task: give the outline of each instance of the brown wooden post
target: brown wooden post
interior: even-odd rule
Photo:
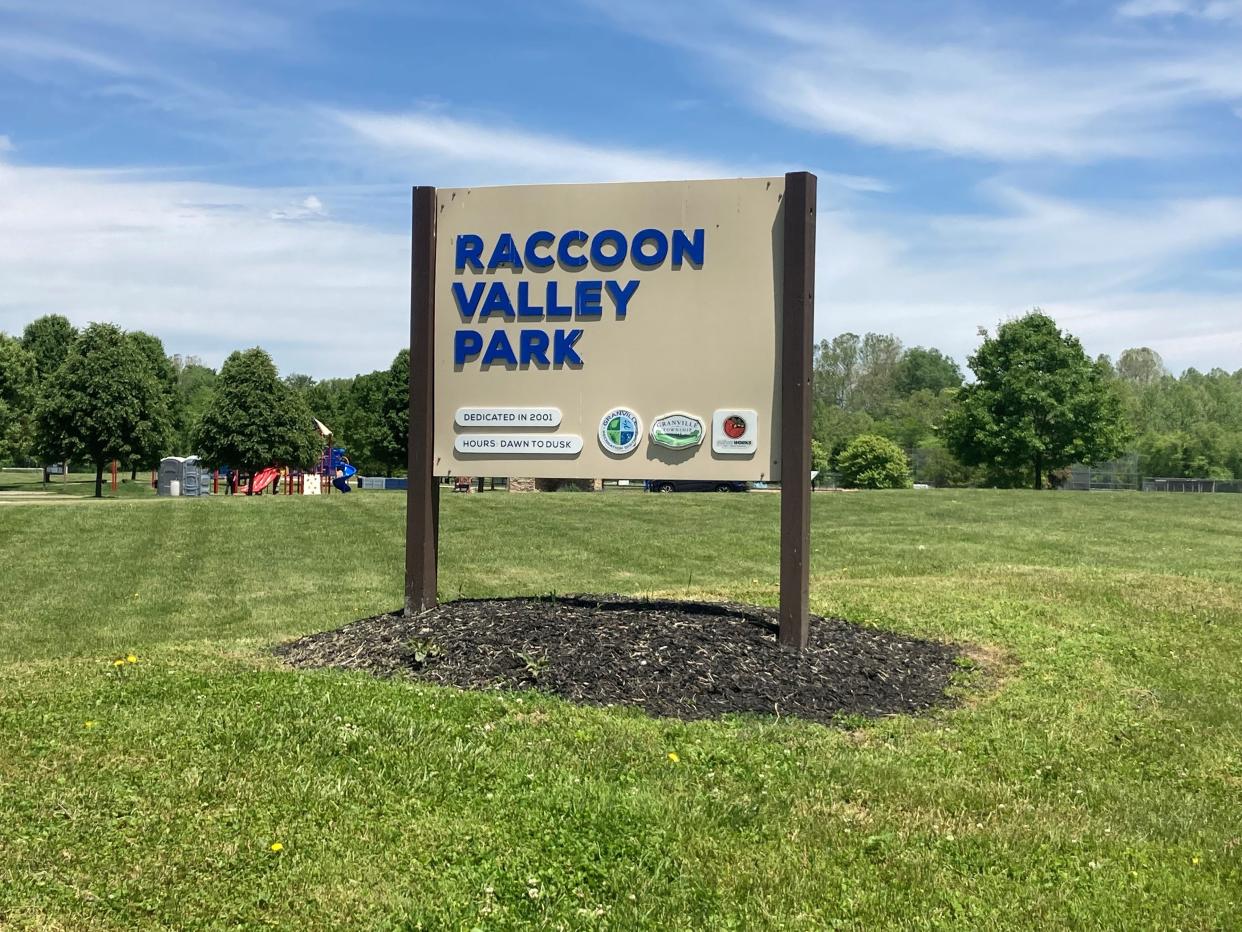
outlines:
[[[434,268],[436,245],[436,188],[423,186],[413,188],[409,378],[409,411],[406,550],[405,614],[409,615],[428,610],[437,604],[438,536],[439,491],[434,474],[433,454]]]
[[[781,542],[779,642],[801,649],[806,647],[809,633],[811,383],[814,310],[816,175],[806,172],[792,172],[785,175],[783,242],[783,304],[781,322]]]

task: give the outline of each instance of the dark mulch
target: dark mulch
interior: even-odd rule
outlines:
[[[813,616],[808,650],[797,652],[778,645],[775,611],[740,604],[637,600],[621,597],[574,596],[454,601],[415,617],[387,613],[280,645],[275,652],[292,666],[354,668],[382,676],[405,675],[429,682],[471,689],[535,689],[583,704],[635,706],[653,715],[696,720],[734,713],[792,716],[827,723],[848,715],[877,716],[915,712],[950,701],[944,696],[961,652],[956,646],[860,627],[840,619]]]

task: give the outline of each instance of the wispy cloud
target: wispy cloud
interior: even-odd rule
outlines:
[[[642,27],[643,16],[622,15],[598,4],[622,28],[638,29],[650,40],[670,44],[699,58],[708,72],[761,114],[811,131],[848,137],[868,144],[1011,162],[1050,159],[1079,162],[1119,157],[1148,158],[1180,153],[1199,142],[1179,121],[1185,109],[1207,103],[1235,104],[1242,96],[1236,46],[1208,39],[1182,44],[1127,43],[1114,36],[1091,34],[1049,36],[1029,27],[992,22],[968,24],[946,16],[920,30],[875,27],[832,10],[797,15],[737,0],[707,7],[697,2],[671,9],[646,5],[661,28]]]
[[[44,29],[71,30],[80,29],[98,35],[101,30],[183,45],[235,50],[269,49],[289,45],[296,34],[292,18],[274,11],[259,9],[256,4],[222,0],[205,3],[194,0],[124,0],[120,2],[98,2],[94,0],[40,0],[35,4],[22,0],[0,0],[0,13],[15,21],[33,23]]]
[[[0,33],[0,64],[6,61],[10,69],[19,66],[24,62],[48,62],[60,65],[66,64],[115,75],[130,74],[131,68],[118,57],[106,54],[84,46],[40,35],[20,32]]]
[[[401,165],[407,173],[415,166],[438,184],[475,184],[593,182],[720,178],[782,174],[790,165],[716,161],[677,153],[592,142],[479,120],[468,120],[422,111],[392,114],[351,111],[326,111],[329,119],[350,132],[367,150],[362,159],[378,158]],[[828,198],[845,192],[882,193],[892,190],[889,182],[871,176],[820,170],[819,177]],[[360,157],[355,146],[353,156]]]
[[[1116,9],[1119,16],[1131,18],[1146,18],[1182,16],[1216,22],[1234,21],[1242,23],[1242,0],[1130,0]]]
[[[568,138],[473,122],[427,113],[390,114],[338,111],[331,115],[344,127],[375,148],[404,158],[415,154],[446,169],[487,167],[487,183],[523,181],[622,181],[725,177],[742,174],[736,166],[666,153],[588,143]]]
[[[1242,294],[1235,283],[1198,272],[1197,256],[1217,250],[1242,247],[1242,198],[1180,198],[1107,206],[1040,195],[1000,183],[987,183],[979,192],[994,208],[986,212],[939,215],[860,213],[854,210],[821,211],[819,232],[817,334],[823,336],[846,330],[891,330],[910,342],[937,346],[961,358],[975,346],[974,330],[1039,305],[1083,338],[1091,352],[1116,353],[1128,346],[1149,345],[1161,351],[1173,367],[1221,365],[1236,368],[1242,355],[1242,332],[1236,322],[1242,312]]]

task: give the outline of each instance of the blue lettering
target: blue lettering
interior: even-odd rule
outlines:
[[[549,363],[547,356],[549,341],[548,334],[541,330],[525,329],[519,333],[521,364],[525,368],[533,362],[537,365],[546,367]]]
[[[487,266],[490,272],[500,268],[507,267],[515,269],[523,269],[522,261],[511,233],[504,232],[500,234]]]
[[[663,232],[657,229],[649,228],[638,231],[631,244],[631,256],[639,267],[647,269],[655,268],[663,263],[668,253],[668,238]],[[654,245],[654,251],[650,253],[644,251],[644,246],[648,244]]]
[[[597,233],[592,240],[590,249],[592,261],[599,267],[605,269],[612,269],[617,267],[624,261],[626,253],[626,238],[621,232],[611,229],[606,229]],[[610,255],[605,254],[604,247],[610,243],[612,247]]]
[[[614,281],[610,280],[604,283],[609,295],[613,298],[616,310],[616,319],[625,319],[629,302],[638,289],[640,282],[632,279],[623,286]]]
[[[462,365],[477,356],[483,347],[482,335],[475,330],[457,330],[454,336],[454,365]]]
[[[456,258],[455,265],[456,271],[462,272],[468,264],[474,271],[483,271],[483,265],[481,261],[484,245],[482,238],[474,234],[460,234],[456,240]]]
[[[507,365],[517,366],[517,360],[505,330],[496,330],[492,335],[481,363],[483,367],[488,367],[500,361]]]
[[[479,314],[479,321],[487,319],[493,314],[500,313],[507,321],[514,318],[515,312],[505,286],[502,282],[494,281],[490,285],[487,297]]]
[[[527,267],[537,270],[543,270],[550,269],[556,264],[550,253],[546,255],[541,255],[536,252],[538,248],[552,245],[555,240],[554,234],[548,231],[536,231],[528,237],[525,246],[524,256]]]
[[[471,320],[478,307],[479,302],[483,292],[484,282],[475,283],[468,299],[463,284],[455,281],[452,285],[452,291],[461,317],[466,321]]]
[[[543,307],[538,305],[529,305],[529,282],[525,281],[520,281],[517,285],[518,298],[517,311],[517,315],[519,319],[525,318],[542,319],[543,315]]]
[[[685,259],[694,267],[701,267],[704,261],[704,255],[705,237],[703,228],[698,228],[693,231],[693,239],[689,238],[683,230],[674,230],[672,237],[672,268],[679,269]]]
[[[580,280],[575,283],[575,313],[578,318],[590,317],[595,318],[602,316],[601,297],[602,282],[597,280]]]
[[[569,269],[581,269],[587,265],[587,259],[583,254],[571,255],[568,249],[572,246],[585,244],[589,238],[586,232],[579,230],[572,230],[563,234],[558,245],[557,257],[560,264]]]
[[[557,329],[554,336],[553,361],[555,366],[568,365],[572,367],[578,367],[582,365],[582,360],[574,348],[574,345],[584,332],[581,328],[568,331]]]
[[[557,305],[558,283],[554,281],[548,281],[546,289],[546,318],[550,320],[555,319],[567,319],[571,316],[573,309],[570,305]],[[582,259],[584,266],[586,261]]]

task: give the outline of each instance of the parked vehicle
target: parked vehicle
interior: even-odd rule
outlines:
[[[743,481],[671,480],[644,480],[644,487],[646,491],[659,492],[746,492],[749,488],[748,483]]]

